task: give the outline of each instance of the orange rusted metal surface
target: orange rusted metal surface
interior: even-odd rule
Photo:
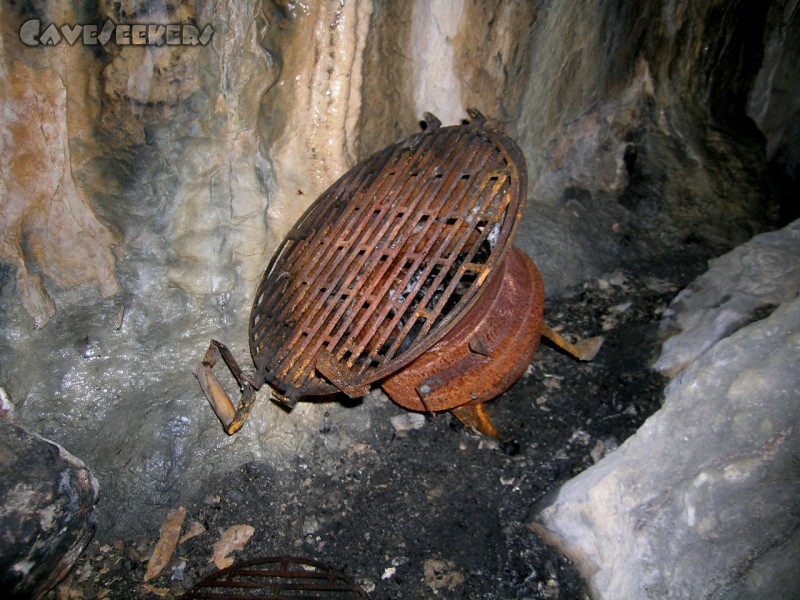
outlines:
[[[402,370],[382,382],[382,387],[395,402],[411,410],[435,412],[487,401],[502,393],[520,378],[531,361],[538,346],[543,322],[544,288],[541,277],[533,261],[519,249],[513,247],[498,269],[498,273],[476,304],[448,335]]]

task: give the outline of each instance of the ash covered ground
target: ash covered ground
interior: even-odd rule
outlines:
[[[236,525],[249,525],[255,532],[242,549],[231,554],[236,563],[271,556],[295,556],[319,560],[347,574],[375,599],[462,598],[479,599],[589,598],[584,582],[568,560],[546,544],[526,526],[538,501],[622,443],[660,406],[665,380],[649,369],[659,350],[658,323],[671,298],[704,268],[704,261],[687,259],[684,264],[654,265],[638,270],[643,276],[621,270],[589,283],[572,297],[548,300],[544,319],[570,337],[606,336],[606,342],[594,362],[582,363],[543,343],[523,380],[487,407],[503,437],[499,443],[464,427],[448,413],[415,417],[375,390],[360,403],[327,403],[330,422],[321,429],[312,451],[278,467],[253,463],[205,484],[203,493],[187,503],[183,530],[202,532],[180,543],[166,569],[146,584],[143,580],[160,531],[138,539],[121,539],[113,543],[92,541],[66,580],[47,597],[51,600],[77,598],[176,598],[218,568],[210,558],[221,533]]]

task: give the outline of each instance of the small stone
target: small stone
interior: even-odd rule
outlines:
[[[390,421],[396,432],[406,432],[410,430],[420,429],[424,427],[426,420],[424,415],[420,413],[407,412],[402,414],[391,417]]]
[[[664,294],[668,292],[675,291],[677,288],[675,284],[669,281],[660,279],[653,277],[644,277],[642,281],[647,288],[648,289],[659,294]]]
[[[618,270],[611,273],[605,274],[596,280],[597,287],[602,291],[606,291],[613,287],[619,287],[625,284],[626,278],[623,272]]]
[[[560,594],[559,590],[559,586],[557,581],[553,579],[548,579],[545,589],[543,590],[543,594],[545,598],[558,598]]]
[[[185,576],[185,571],[187,563],[185,560],[179,560],[172,568],[172,580],[179,581],[183,581]]]
[[[354,443],[349,446],[346,451],[349,458],[357,456],[364,455],[372,449],[370,445],[363,443],[357,442],[359,443]]]
[[[553,390],[557,390],[561,388],[562,384],[560,379],[554,378],[545,378],[544,384],[548,389]]]
[[[440,484],[427,491],[427,497],[431,499],[440,498],[444,495],[444,486]]]
[[[424,563],[423,569],[427,585],[436,593],[443,591],[453,591],[466,580],[463,574],[457,571],[453,570],[453,562],[431,559],[427,559]]]
[[[584,446],[588,445],[592,437],[585,431],[579,429],[574,432],[570,438],[569,443],[577,443]]]
[[[626,275],[621,270],[616,270],[606,277],[610,286],[619,287],[624,285],[627,279]]]
[[[613,313],[620,314],[627,312],[632,306],[633,302],[630,301],[622,303],[613,306],[609,308],[609,311]]]
[[[598,440],[590,452],[590,456],[594,464],[598,463],[602,459],[605,454],[605,448],[602,440]]]
[[[316,517],[312,515],[305,518],[303,522],[302,529],[304,535],[311,535],[315,533],[319,530],[320,525]]]
[[[489,438],[483,437],[479,442],[478,447],[479,449],[498,450],[500,447],[500,443],[497,439],[493,438]]]

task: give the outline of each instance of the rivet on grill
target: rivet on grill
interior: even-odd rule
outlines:
[[[425,130],[435,130],[441,127],[442,123],[436,116],[429,112],[425,112],[423,115],[424,120],[427,126]]]
[[[486,123],[486,118],[481,112],[474,108],[468,108],[467,112],[471,120],[470,126],[474,128],[483,128]]]

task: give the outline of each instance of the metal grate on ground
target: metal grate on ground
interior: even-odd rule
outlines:
[[[247,599],[282,600],[337,599],[341,600],[360,599],[370,600],[368,594],[345,575],[320,562],[308,559],[289,557],[271,557],[235,565],[213,574],[200,582],[182,596],[180,600],[242,600]]]

